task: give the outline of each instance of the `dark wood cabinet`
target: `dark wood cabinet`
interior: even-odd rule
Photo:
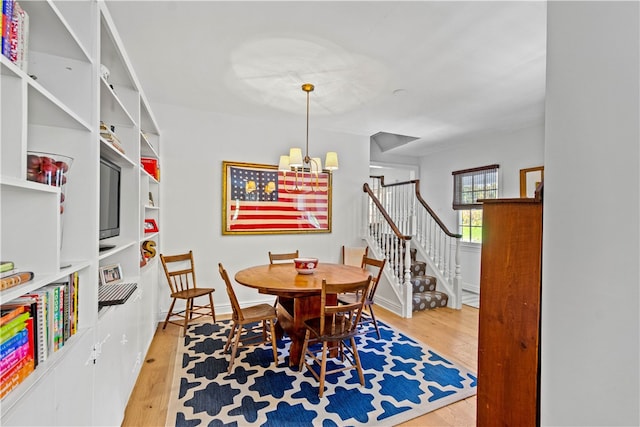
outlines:
[[[521,427],[538,425],[539,403],[539,353],[542,229],[542,203],[534,199],[499,199],[483,201],[483,237],[481,261],[478,363],[477,426],[508,426]]]

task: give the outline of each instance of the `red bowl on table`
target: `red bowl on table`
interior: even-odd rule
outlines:
[[[295,258],[294,261],[296,271],[300,274],[313,274],[318,264],[318,258],[311,258],[307,257],[303,258]]]

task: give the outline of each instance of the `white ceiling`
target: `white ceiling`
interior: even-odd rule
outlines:
[[[433,147],[471,133],[513,129],[541,122],[544,114],[546,39],[546,3],[542,1],[440,1],[284,1],[106,1],[134,68],[150,101],[216,112],[277,121],[304,120],[306,96],[299,86],[307,81],[317,86],[310,99],[310,127],[370,136],[381,131],[419,138],[387,152],[400,155],[419,155],[430,151]]]

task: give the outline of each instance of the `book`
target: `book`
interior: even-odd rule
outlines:
[[[11,23],[10,38],[10,59],[21,69],[25,72],[27,72],[27,61],[29,25],[29,16],[22,8],[19,3],[20,2],[15,1]]]
[[[25,328],[20,331],[6,341],[0,344],[0,359],[5,357],[23,344],[28,341],[29,337],[28,334],[28,330]]]
[[[3,55],[9,58],[10,56],[10,45],[9,41],[11,22],[13,14],[14,0],[2,0],[2,44],[0,47],[2,55]]]
[[[0,326],[4,325],[9,321],[21,314],[27,309],[24,305],[4,305],[0,307]]]
[[[72,328],[71,334],[73,335],[77,332],[78,322],[78,302],[79,280],[79,272],[75,272],[71,275],[73,276],[72,285],[73,292],[72,301],[72,315],[71,330]]]
[[[18,363],[22,359],[26,357],[30,352],[29,344],[27,340],[27,342],[17,348],[6,356],[0,360],[0,373],[4,372],[10,369]]]
[[[33,372],[34,368],[34,363],[33,359],[25,358],[24,357],[12,374],[7,376],[0,384],[0,398],[2,398],[22,382],[23,382],[25,378]]]
[[[34,364],[36,364],[37,358],[36,350],[36,346],[34,326],[34,320],[33,316],[27,319],[25,323],[28,334],[28,357],[34,360]]]
[[[35,317],[34,328],[36,346],[35,353],[37,357],[34,364],[42,363],[48,358],[49,350],[49,333],[48,310],[47,312],[49,289],[39,289],[30,294],[26,295],[36,298],[37,304],[37,312]]]
[[[63,310],[64,316],[63,315],[64,327],[64,343],[70,338],[71,334],[71,320],[72,315],[71,308],[71,301],[72,283],[71,281],[65,285],[63,294],[64,298]]]
[[[0,290],[11,288],[30,281],[34,276],[34,272],[20,272],[0,279]]]
[[[0,326],[0,343],[4,342],[10,338],[18,332],[25,327],[24,325],[27,318],[32,315],[28,312],[24,312],[4,325]]]
[[[34,360],[35,365],[38,366],[38,335],[37,321],[38,313],[38,298],[34,295],[24,295],[13,300],[4,306],[14,306],[17,308],[22,307],[22,309],[28,312],[31,316],[25,320],[26,327],[29,333],[29,340],[31,347],[31,354]]]
[[[13,262],[11,261],[0,261],[0,272],[5,272],[16,268]]]
[[[6,371],[2,372],[0,375],[0,383],[4,383],[6,381],[18,371],[25,364],[29,362],[29,358],[23,358],[14,366]]]

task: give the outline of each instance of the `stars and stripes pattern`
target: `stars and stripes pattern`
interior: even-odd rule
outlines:
[[[236,232],[285,231],[318,230],[329,231],[329,177],[327,173],[317,174],[288,172],[286,173],[271,169],[263,169],[236,167],[230,167],[228,187],[230,191],[226,210],[227,220],[226,231]]]

